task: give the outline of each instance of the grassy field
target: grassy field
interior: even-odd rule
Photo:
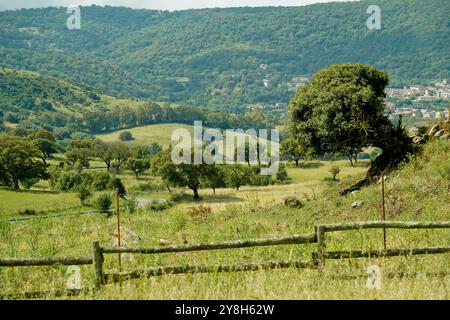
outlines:
[[[125,143],[130,146],[145,145],[149,145],[152,143],[158,143],[165,147],[170,146],[172,132],[178,129],[186,129],[190,132],[192,140],[194,127],[190,125],[180,124],[172,123],[174,124],[160,124],[150,125],[117,131],[107,134],[102,134],[96,135],[96,137],[106,142],[116,142],[120,141],[119,137],[122,132],[127,131],[131,132],[134,139]],[[245,135],[241,133],[232,133],[233,137],[242,139]],[[222,134],[226,137],[226,131],[222,130]],[[268,142],[268,147],[270,147],[270,142]],[[208,129],[204,127],[203,129]]]
[[[98,138],[106,142],[118,142],[120,133],[124,131],[128,131],[132,133],[134,140],[125,143],[133,146],[136,145],[149,145],[152,143],[158,143],[164,146],[168,146],[170,143],[171,134],[174,130],[179,129],[186,129],[193,133],[193,127],[188,125],[178,124],[158,124],[156,125],[151,125],[129,129],[117,131],[107,134],[102,134],[95,136]]]
[[[122,213],[122,226],[139,236],[140,240],[128,242],[127,246],[159,246],[161,239],[173,244],[269,237],[313,232],[314,225],[321,223],[370,220],[380,219],[380,185],[374,185],[346,197],[338,196],[338,190],[363,176],[366,163],[353,168],[346,162],[337,162],[342,171],[336,184],[324,181],[331,162],[307,162],[298,168],[289,167],[288,171],[293,180],[291,184],[266,187],[246,187],[241,190],[220,189],[215,196],[209,190],[201,190],[202,201],[185,200],[162,212],[140,210],[134,214]],[[113,284],[105,286],[98,292],[84,294],[81,299],[126,299],[449,299],[450,277],[447,273],[450,268],[449,254],[438,255],[369,259],[351,259],[339,261],[328,261],[322,275],[316,270],[301,270],[291,269],[253,272],[169,275],[123,282],[121,287]],[[391,220],[450,221],[450,204],[448,197],[450,186],[450,175],[444,164],[450,160],[450,142],[438,141],[426,147],[423,155],[389,176],[386,185],[387,218]],[[100,240],[102,246],[112,245],[116,221],[101,215],[44,219],[36,217],[27,222],[13,223],[0,221],[0,256],[69,256],[90,255],[92,240]],[[308,260],[317,247],[312,244],[153,255],[138,255],[123,258],[123,269],[128,270],[146,267],[191,264],[216,264],[240,262],[258,262],[278,260]],[[44,267],[0,268],[0,292],[9,292],[64,288],[68,277],[66,267]],[[388,248],[450,245],[449,230],[387,230]],[[382,230],[359,230],[334,233],[327,238],[327,250],[343,250],[382,249]],[[371,265],[378,265],[382,271],[382,290],[371,290],[366,287],[366,268]],[[2,205],[13,208],[15,203],[23,202],[20,197],[33,193],[3,191]],[[282,197],[292,194],[297,195],[305,205],[299,209],[286,208],[282,203]],[[92,285],[92,267],[81,267],[82,286]],[[117,255],[105,255],[105,270],[117,270]],[[211,213],[192,214],[191,208],[201,205],[211,207]],[[36,193],[35,205],[50,206],[43,197],[41,193]],[[168,192],[139,194],[139,197],[168,197]],[[352,208],[352,202],[363,199],[364,203],[360,208]],[[136,182],[129,175],[127,185]],[[144,177],[139,183],[150,177]]]

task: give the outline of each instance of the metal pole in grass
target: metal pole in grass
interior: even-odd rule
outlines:
[[[120,223],[120,203],[119,198],[122,198],[126,200],[125,198],[126,192],[125,188],[120,179],[119,178],[115,178],[111,181],[112,187],[112,189],[115,191],[116,195],[116,203],[117,225],[117,229],[118,245],[120,248],[121,244],[121,240]],[[119,272],[123,271],[122,270],[121,259],[121,253],[119,253],[118,256],[119,268]]]
[[[381,185],[382,203],[382,217],[383,221],[386,221],[385,202],[385,173],[383,170],[381,180]],[[387,228],[383,227],[383,232],[384,248],[386,251],[387,247],[386,230],[386,229]]]
[[[120,223],[120,206],[119,195],[120,194],[116,193],[116,205],[117,223],[117,232],[118,242],[118,246],[121,247],[121,242]],[[121,263],[121,253],[119,253],[118,256],[119,268],[119,272],[123,271],[122,270]]]

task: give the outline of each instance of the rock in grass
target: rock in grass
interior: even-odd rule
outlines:
[[[284,205],[290,208],[299,208],[303,207],[303,205],[299,199],[297,197],[293,196],[287,196],[283,198]]]
[[[440,124],[437,124],[433,126],[428,133],[429,136],[432,137],[438,132],[440,128]]]
[[[438,131],[434,134],[434,137],[438,138],[443,135],[445,134],[445,130],[443,129],[442,129]]]
[[[362,200],[358,200],[354,202],[353,201],[352,208],[358,208],[364,205],[364,201]]]
[[[162,246],[166,246],[171,245],[171,242],[165,239],[159,239],[159,245]]]

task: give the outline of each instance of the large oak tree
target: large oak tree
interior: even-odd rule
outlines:
[[[299,90],[290,103],[290,132],[293,138],[298,139],[304,148],[312,150],[319,155],[326,153],[346,153],[350,149],[357,149],[367,146],[376,146],[382,149],[383,153],[373,161],[365,179],[341,192],[344,194],[368,184],[372,178],[387,170],[391,170],[401,162],[407,159],[409,153],[413,152],[411,139],[406,135],[400,123],[394,126],[384,114],[385,87],[387,86],[389,79],[386,73],[364,64],[344,63],[321,70],[313,76],[310,83]]]
[[[0,179],[4,184],[11,185],[16,189],[19,189],[19,182],[31,179],[43,178],[44,179],[48,178],[47,166],[37,159],[41,156],[39,149],[30,141],[24,138],[2,134],[0,137]]]

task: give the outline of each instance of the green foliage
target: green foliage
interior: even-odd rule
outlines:
[[[141,159],[131,158],[127,160],[125,168],[131,171],[135,174],[136,179],[138,179],[139,175],[143,173],[146,170],[150,168],[150,163],[148,159]]]
[[[75,170],[64,171],[60,172],[53,170],[52,172],[52,176],[51,180],[55,180],[54,184],[56,189],[63,192],[76,191],[81,185],[86,186],[91,184],[93,179],[89,174]]]
[[[304,148],[301,144],[297,139],[289,138],[287,139],[282,141],[280,148],[280,153],[281,157],[285,159],[290,161],[294,161],[297,168],[301,157],[305,156],[305,152]]]
[[[31,178],[27,179],[24,179],[20,181],[24,188],[27,189],[32,189],[30,188],[38,182],[39,182],[40,178]]]
[[[245,129],[250,128],[267,128],[270,122],[268,117],[259,112],[251,112],[244,115],[232,115],[221,112],[210,112],[201,108],[185,105],[158,104],[153,102],[132,100],[120,100],[102,95],[97,99],[89,99],[86,92],[92,89],[54,77],[23,71],[0,67],[0,85],[3,89],[0,93],[0,109],[4,114],[4,120],[19,125],[13,130],[15,135],[27,136],[37,131],[32,138],[39,139],[45,139],[53,141],[55,137],[60,140],[70,138],[76,140],[81,140],[92,137],[89,133],[93,134],[154,124],[167,123],[180,123],[192,125],[195,120],[203,120],[208,126],[226,129],[232,127]],[[51,98],[58,107],[51,110],[27,107],[30,102],[40,101],[44,97]],[[159,151],[158,144],[149,147],[151,156]],[[133,138],[127,133],[122,133],[125,142]],[[25,91],[27,95],[20,93]],[[66,93],[67,96],[60,97]]]
[[[109,184],[111,179],[109,173],[105,172],[94,172],[90,174],[92,177],[92,181],[91,186],[97,191],[101,191],[106,190]]]
[[[337,180],[336,177],[340,172],[341,171],[339,167],[340,166],[334,165],[329,169],[329,173],[330,172],[332,176],[332,180],[335,181]]]
[[[124,131],[120,133],[119,138],[122,141],[130,141],[134,139],[131,133],[132,132],[126,131]]]
[[[154,199],[145,205],[145,209],[147,210],[158,211],[162,211],[170,208],[172,204],[172,203],[163,199]]]
[[[0,134],[0,182],[6,185],[19,189],[19,181],[41,178],[42,179],[46,179],[49,177],[46,165],[36,159],[40,156],[39,150],[29,140],[19,137],[2,134]]]
[[[92,191],[89,185],[82,183],[76,187],[77,195],[80,200],[83,205],[87,199],[92,196]]]
[[[126,195],[126,190],[122,182],[119,178],[112,178],[110,181],[108,188],[112,190],[118,195],[122,197]]]
[[[110,93],[149,98],[159,101],[187,102],[215,109],[238,113],[243,104],[288,101],[293,85],[289,86],[291,78],[311,74],[328,65],[345,61],[359,61],[372,64],[389,72],[398,86],[413,82],[446,78],[448,62],[448,22],[449,2],[440,0],[419,1],[401,0],[377,0],[346,3],[336,3],[286,8],[238,8],[193,10],[170,12],[94,6],[82,8],[83,15],[88,18],[89,26],[77,31],[76,35],[56,22],[67,19],[65,8],[54,8],[0,12],[1,43],[0,56],[3,65],[53,74],[60,74],[78,82],[83,82]],[[382,7],[382,30],[373,31],[366,28],[367,8],[371,3]],[[99,98],[95,91],[81,88],[83,94],[75,97],[68,95],[67,99],[94,101]],[[48,109],[48,104],[36,99],[33,103],[22,101],[23,107]],[[267,88],[263,85],[263,79],[271,80]],[[61,91],[59,101],[64,99],[66,91]],[[31,96],[28,91],[24,91],[23,97]],[[37,85],[34,90],[46,92]],[[56,101],[49,99],[54,106]]]
[[[125,202],[125,208],[128,213],[134,213],[138,208],[138,202],[136,198],[132,197]]]
[[[414,152],[411,139],[407,136],[400,123],[395,127],[384,114],[384,107],[383,103],[385,96],[384,90],[388,82],[388,75],[368,65],[351,63],[344,63],[321,70],[314,76],[309,84],[299,89],[297,93],[291,102],[290,115],[290,127],[292,136],[299,141],[302,146],[318,155],[329,153],[333,155],[340,154],[353,154],[365,146],[374,145],[385,151],[376,160],[369,171],[369,175],[373,176],[388,168],[391,169],[403,161],[407,160],[409,154]]]
[[[71,140],[65,154],[66,160],[69,164],[78,166],[82,168],[89,168],[91,158],[95,156],[95,148],[96,142],[91,139],[81,139],[79,140]]]
[[[55,142],[49,139],[43,138],[37,138],[33,140],[33,144],[38,148],[41,154],[40,156],[44,163],[46,163],[47,158],[52,158],[54,153],[56,153],[58,150],[57,146]]]
[[[95,201],[95,208],[100,212],[104,213],[109,211],[111,207],[112,203],[111,197],[107,194],[102,194],[98,196]]]
[[[244,165],[235,164],[231,165],[227,165],[225,168],[225,179],[228,186],[236,189],[237,191],[242,186],[251,184],[251,182],[254,177],[254,170],[250,167]]]
[[[19,210],[18,213],[20,215],[33,216],[37,214],[36,210],[32,209],[22,209],[24,210]]]

